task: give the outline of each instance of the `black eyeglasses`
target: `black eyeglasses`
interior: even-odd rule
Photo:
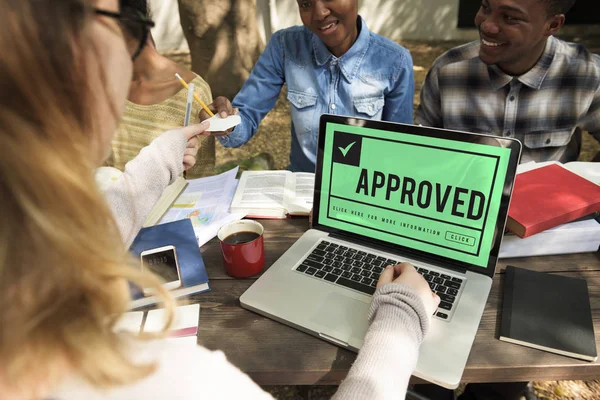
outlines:
[[[125,37],[130,36],[134,39],[133,44],[129,44],[130,40],[126,40],[128,49],[131,55],[132,60],[135,60],[139,55],[143,49],[147,41],[150,29],[156,25],[152,20],[135,10],[129,10],[125,13],[118,13],[94,8],[93,12],[98,15],[104,16],[116,19],[119,23]]]

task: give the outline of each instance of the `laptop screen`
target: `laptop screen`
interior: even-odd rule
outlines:
[[[323,226],[455,261],[463,265],[487,268],[490,264],[490,254],[494,244],[511,155],[510,140],[485,136],[398,124],[380,123],[358,119],[347,119],[350,123],[329,122],[321,124],[320,155],[317,176],[319,210],[316,222]],[[508,189],[509,195],[514,175],[513,170]],[[506,210],[500,225],[504,226]],[[508,207],[508,195],[503,206]]]

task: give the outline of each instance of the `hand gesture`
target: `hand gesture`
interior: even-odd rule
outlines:
[[[231,103],[226,97],[218,96],[212,103],[207,106],[215,115],[219,115],[221,118],[225,118],[231,115],[238,115],[238,108],[233,108]],[[204,109],[201,109],[199,116],[200,120],[203,121],[211,117]],[[210,132],[214,136],[225,136],[231,132],[231,129],[226,131]]]
[[[203,134],[210,125],[209,121],[204,121],[203,123],[197,124],[192,125],[182,128],[183,133],[187,140],[187,145],[185,151],[184,149],[183,162],[184,170],[186,171],[194,166],[196,162],[196,157],[199,147],[199,142],[196,136]]]

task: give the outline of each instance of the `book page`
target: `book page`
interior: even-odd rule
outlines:
[[[243,214],[230,214],[229,207],[237,182],[235,178],[239,167],[236,167],[219,175],[189,180],[189,185],[181,195],[174,201],[173,205],[162,219],[161,223],[169,222],[187,218],[191,220],[200,247],[215,236],[219,228],[226,223],[243,218]]]
[[[191,305],[178,306],[174,310],[174,319],[172,324],[168,333],[169,337],[179,337],[196,335],[198,326],[200,310],[200,304],[193,304]],[[143,332],[160,332],[163,328],[166,322],[166,311],[163,309],[153,309],[148,312],[143,328]]]
[[[232,212],[236,212],[239,209],[284,209],[286,186],[286,181],[291,173],[288,171],[244,171],[242,175],[231,205]]]
[[[286,199],[286,203],[289,214],[294,215],[305,215],[309,213],[313,205],[313,201],[315,174],[313,173],[302,173],[298,172],[291,175],[290,184],[291,189],[290,189],[288,197]]]
[[[114,332],[127,332],[136,334],[140,332],[142,325],[144,314],[144,312],[140,311],[134,312],[127,312],[122,315],[117,322],[114,327]]]

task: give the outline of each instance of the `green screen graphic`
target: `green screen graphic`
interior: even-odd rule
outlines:
[[[331,123],[327,125],[322,174],[319,220],[320,224],[483,267],[487,267],[510,153],[509,149],[486,145],[461,142]]]

